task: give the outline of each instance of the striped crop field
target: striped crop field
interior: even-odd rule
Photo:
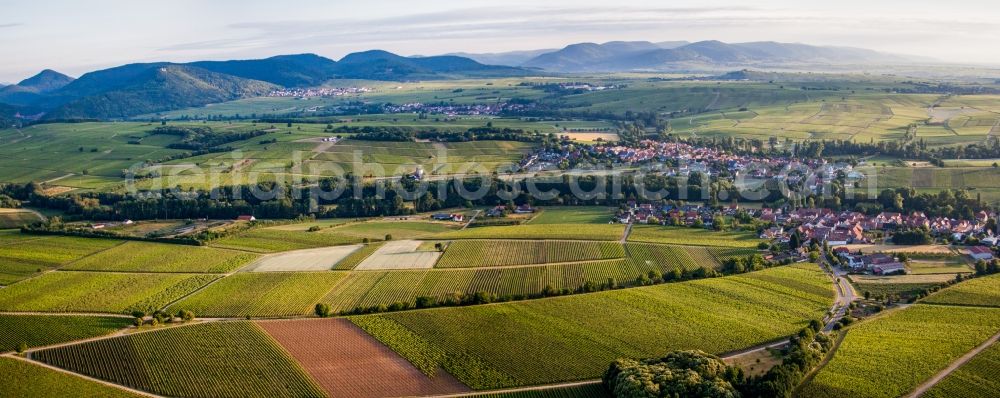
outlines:
[[[628,241],[679,245],[725,247],[750,248],[755,247],[762,241],[751,233],[741,232],[718,232],[700,228],[666,227],[654,225],[636,225],[629,236]]]
[[[190,397],[200,396],[227,397],[324,396],[323,391],[273,339],[252,322],[217,322],[173,327],[34,352],[32,357],[45,363],[100,379],[165,396]]]
[[[133,320],[129,318],[101,316],[57,316],[35,315],[0,315],[0,352],[13,351],[22,343],[26,344],[29,348],[54,344],[109,334],[131,325]]]
[[[966,281],[936,293],[921,301],[926,303],[971,306],[977,306],[1000,307],[1000,275],[993,275],[991,276],[981,277]]]
[[[359,249],[354,251],[342,259],[334,266],[333,270],[351,270],[356,267],[384,244],[383,242],[374,243],[365,245]]]
[[[105,385],[44,367],[27,361],[4,357],[0,357],[0,372],[3,376],[0,380],[0,396],[7,397],[77,397],[110,398],[137,398],[141,395],[131,393],[125,390]]]
[[[436,235],[434,239],[522,239],[533,240],[552,239],[575,240],[602,240],[615,241],[620,239],[624,234],[625,226],[621,224],[521,224],[523,225],[477,227]]]
[[[1000,389],[1000,344],[994,344],[977,355],[971,360],[957,369],[932,388],[925,393],[924,397],[933,398],[964,397],[969,398],[986,398],[995,397]]]
[[[259,228],[240,233],[232,236],[228,236],[213,242],[211,246],[215,247],[242,250],[260,253],[265,253],[285,251],[340,245],[361,243],[363,238],[355,236],[341,235],[330,233],[323,233],[300,231],[294,231],[272,228]]]
[[[492,240],[467,240],[452,242],[437,263],[437,268],[464,268],[525,265],[584,261],[622,258],[626,255],[621,244],[617,242],[547,241]]]
[[[400,312],[351,318],[355,323],[411,361],[425,369],[438,366],[476,390],[551,383],[600,377],[610,362],[619,357],[645,358],[659,356],[676,349],[699,349],[715,354],[752,346],[794,333],[813,319],[820,319],[829,309],[834,297],[829,279],[817,266],[808,267],[777,267],[758,272],[773,280],[752,279],[744,275],[495,305],[445,308]],[[812,287],[807,291],[798,289],[801,284]]]
[[[674,269],[692,270],[704,267],[708,269],[716,269],[720,265],[707,249],[701,247],[673,246],[630,242],[625,244],[630,256],[639,263],[658,266],[661,272],[668,272]]]
[[[73,237],[29,235],[23,234],[16,230],[5,230],[0,232],[0,285],[7,285],[39,273],[79,259],[83,257],[112,247],[122,242],[105,239],[93,239]]]
[[[144,242],[128,242],[74,262],[63,268],[69,270],[133,272],[224,273],[229,272],[257,258],[256,254],[206,247],[193,247]]]
[[[4,288],[0,290],[0,310],[4,311],[27,312],[31,311],[46,312],[76,312],[129,313],[135,310],[150,312],[159,309],[173,301],[182,297],[218,278],[216,275],[146,273],[72,272],[56,271]]]
[[[198,316],[238,317],[251,316],[255,317],[298,316],[313,313],[313,306],[343,278],[346,273],[340,272],[275,272],[273,273],[238,273],[224,278],[170,306],[169,311],[174,312],[183,309],[191,310]]]

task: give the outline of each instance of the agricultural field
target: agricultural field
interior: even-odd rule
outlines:
[[[422,242],[414,240],[387,241],[380,247],[357,265],[354,269],[367,271],[378,270],[395,270],[426,269],[433,268],[442,253],[434,249],[426,250],[421,250]]]
[[[612,218],[614,214],[614,209],[605,207],[588,206],[572,207],[549,207],[541,209],[530,221],[531,224],[607,224]]]
[[[34,213],[19,209],[14,209],[0,208],[0,229],[18,228],[25,224],[29,224],[42,220]]]
[[[640,263],[659,267],[661,272],[667,272],[675,269],[688,270],[693,270],[704,267],[708,269],[717,269],[720,264],[709,250],[703,247],[685,246],[672,246],[629,242],[624,245],[632,259]]]
[[[343,319],[325,319],[321,320],[297,320],[263,321],[256,323],[278,342],[331,397],[376,397],[425,396],[465,392],[469,389],[446,373],[439,372],[431,377],[424,374],[405,359],[383,345],[347,320]]]
[[[262,397],[287,396],[305,396],[316,397],[325,395],[318,385],[307,376],[296,362],[263,330],[251,322],[216,322],[174,327],[34,352],[32,358],[48,364],[104,380],[165,396]]]
[[[345,236],[331,233],[292,231],[273,227],[255,229],[219,239],[210,244],[214,247],[250,251],[260,253],[268,253],[340,245],[345,245],[361,243],[364,239],[354,236]]]
[[[301,316],[312,313],[314,305],[346,275],[341,272],[299,272],[261,273],[251,272],[233,274],[222,279],[170,306],[169,311],[174,312],[183,309],[191,310],[198,316],[217,317],[241,317],[245,316],[260,317]]]
[[[279,253],[265,256],[246,267],[244,271],[263,272],[311,271],[320,271],[331,270],[344,259],[363,247],[362,245],[346,245],[309,249],[305,249]]]
[[[508,226],[493,226],[468,228],[435,236],[435,239],[518,239],[539,240],[550,239],[573,240],[605,240],[612,241],[621,239],[624,233],[625,226],[621,224],[536,224],[532,224]]]
[[[814,379],[801,390],[800,395],[811,397],[878,397],[899,396],[907,393],[1000,330],[1000,309],[947,306],[917,304],[911,307],[878,316],[851,328],[831,361],[817,373]]]
[[[48,369],[24,360],[6,357],[0,357],[0,374],[4,375],[0,380],[0,396],[11,397],[63,397],[98,398],[138,398],[142,396],[122,389],[112,387],[54,370]]]
[[[124,317],[72,316],[8,315],[0,315],[0,352],[14,351],[22,343],[26,344],[29,348],[49,345],[109,334],[131,325],[134,320]]]
[[[984,398],[995,397],[1000,388],[1000,344],[994,344],[954,371],[925,393],[923,397],[934,398],[964,397],[969,398]]]
[[[550,388],[535,390],[530,390],[511,392],[503,392],[488,394],[478,394],[474,397],[487,398],[611,398],[612,396],[602,384],[598,383],[570,387]]]
[[[973,269],[968,266],[962,257],[949,257],[951,258],[933,259],[911,259],[908,263],[909,272],[912,274],[922,275],[931,274],[949,274],[953,275],[961,273],[972,273]]]
[[[720,353],[754,345],[793,333],[811,320],[822,318],[833,301],[829,278],[813,265],[781,267],[760,271],[774,281],[737,276],[505,304],[402,312],[350,318],[358,325],[426,372],[439,366],[471,388],[481,389],[540,384],[599,377],[611,361],[620,357],[653,357],[677,349],[699,349],[709,352]],[[797,289],[803,284],[822,294]]]
[[[225,273],[230,272],[254,260],[258,255],[244,252],[207,247],[181,246],[168,244],[144,242],[127,242],[117,246],[69,264],[61,269],[67,270],[96,271],[170,273]]]
[[[418,142],[363,141],[346,139],[315,153],[310,159],[304,162],[305,169],[309,170],[314,164],[325,168],[332,167],[361,176],[393,176],[413,173],[418,166],[423,168],[428,175],[441,175],[484,170],[486,174],[516,165],[523,155],[534,147],[531,143],[508,141],[481,141],[440,143]]]
[[[0,285],[7,285],[84,257],[110,248],[122,242],[114,240],[53,236],[25,235],[16,230],[5,230],[0,232]]]
[[[338,270],[351,270],[356,267],[384,244],[384,242],[378,242],[364,245],[360,248],[351,252],[350,254],[344,257],[337,263],[335,265],[333,269]]]
[[[621,244],[616,242],[545,241],[495,240],[465,240],[450,243],[435,267],[440,268],[464,268],[510,266],[612,259],[625,257],[625,252]]]
[[[991,276],[981,277],[966,281],[932,295],[923,300],[923,302],[936,304],[968,306],[1000,307],[1000,274]]]
[[[135,310],[150,312],[161,308],[218,278],[214,275],[184,274],[56,271],[0,289],[0,311],[27,312],[83,312],[106,313],[129,313]]]
[[[403,302],[414,304],[417,297],[424,296],[442,299],[453,297],[456,293],[469,295],[482,292],[498,297],[518,298],[541,294],[547,285],[556,290],[566,289],[573,291],[589,282],[600,285],[612,280],[617,283],[630,282],[652,271],[664,271],[659,265],[638,263],[630,259],[611,260],[529,266],[519,266],[492,268],[415,270],[407,271],[353,272],[321,301],[330,304],[334,311],[345,311],[357,308],[366,308]]]
[[[454,226],[447,224],[436,222],[406,221],[371,221],[362,223],[354,223],[347,225],[321,231],[323,233],[340,235],[361,238],[367,238],[371,240],[382,240],[387,235],[391,235],[393,239],[413,239],[422,238],[454,230]]]
[[[651,225],[636,225],[629,236],[628,241],[679,245],[754,248],[762,241],[751,233],[741,232],[718,232],[700,228],[666,227]]]

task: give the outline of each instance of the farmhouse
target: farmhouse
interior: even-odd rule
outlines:
[[[238,221],[256,221],[256,219],[254,216],[250,215],[240,215],[235,219]]]
[[[515,210],[515,213],[522,214],[533,213],[535,210],[528,204],[523,204],[518,206]]]
[[[975,260],[984,260],[984,261],[993,259],[993,253],[991,249],[987,247],[983,246],[975,246],[969,248],[968,251],[970,257]]]

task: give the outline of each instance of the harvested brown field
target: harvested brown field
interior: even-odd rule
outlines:
[[[433,379],[428,377],[402,357],[370,336],[346,319],[261,321],[257,323],[295,358],[306,371],[331,397],[382,397],[421,396],[465,392],[471,391],[445,371],[439,370]]]

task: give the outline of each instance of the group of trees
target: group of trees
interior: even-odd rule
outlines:
[[[719,358],[700,351],[673,351],[660,358],[638,360],[634,359],[618,359],[609,366],[602,379],[604,385],[614,397],[658,397],[757,398],[790,397],[794,388],[801,383],[810,370],[816,367],[834,343],[827,335],[819,332],[823,326],[821,322],[813,320],[810,325],[791,338],[788,345],[782,349],[782,362],[760,376],[748,376],[740,368],[728,365]]]
[[[228,143],[247,139],[267,134],[268,132],[264,130],[215,132],[211,127],[205,126],[190,126],[186,127],[176,126],[159,126],[152,130],[149,134],[158,135],[170,135],[182,137],[180,142],[172,143],[167,145],[168,148],[198,151],[204,151],[210,148],[214,151],[223,150],[229,150],[229,148],[219,148],[219,146]]]

